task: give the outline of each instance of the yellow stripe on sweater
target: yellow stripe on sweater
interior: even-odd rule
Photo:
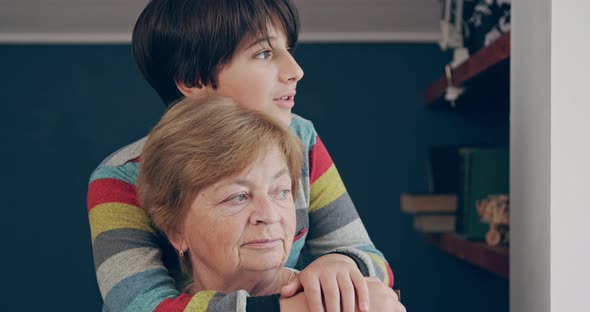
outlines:
[[[118,229],[134,229],[143,230],[155,234],[155,230],[151,227],[148,215],[142,209],[135,206],[121,203],[106,203],[98,205],[92,209],[89,215],[91,230],[92,242],[100,234],[107,231]]]
[[[315,182],[311,184],[310,193],[311,202],[309,211],[314,212],[328,205],[344,194],[346,191],[345,187],[335,166],[332,164],[328,170],[319,178]]]
[[[384,284],[388,285],[390,284],[388,271],[387,268],[385,261],[379,256],[370,252],[367,252],[367,253],[379,267],[382,271],[384,273],[384,277],[383,280]]]
[[[215,291],[202,291],[194,295],[187,305],[184,310],[184,312],[206,312],[209,303],[212,298],[216,293]]]

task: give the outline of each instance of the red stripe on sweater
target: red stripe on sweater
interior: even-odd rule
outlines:
[[[136,188],[134,185],[116,179],[108,178],[104,178],[93,181],[89,186],[87,204],[89,213],[95,206],[106,203],[123,203],[135,206],[140,206],[137,199]]]
[[[307,228],[303,228],[300,232],[301,233],[297,234],[293,240],[293,242],[297,241],[298,240],[305,235],[308,231],[308,229]]]
[[[310,171],[310,184],[312,184],[319,178],[329,169],[333,162],[328,152],[318,135],[316,138],[316,144],[312,148],[309,153]]]
[[[162,301],[154,310],[154,312],[170,312],[179,311],[177,312],[183,311],[188,304],[192,298],[190,295],[184,293],[175,298],[168,298]]]
[[[140,156],[137,157],[128,161],[129,162],[133,163],[137,163],[141,161]]]
[[[386,264],[387,273],[389,278],[389,286],[390,288],[393,287],[394,283],[394,276],[392,271],[389,265]]]

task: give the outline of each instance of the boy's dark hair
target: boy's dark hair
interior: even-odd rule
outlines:
[[[176,87],[176,82],[191,86],[204,85],[216,86],[219,70],[230,61],[243,39],[248,37],[261,38],[267,37],[267,23],[274,23],[275,27],[284,30],[291,48],[295,48],[298,39],[299,25],[298,13],[291,0],[152,0],[141,13],[134,27],[132,38],[132,48],[135,60],[143,75],[160,96],[164,102],[168,106],[184,96]]]

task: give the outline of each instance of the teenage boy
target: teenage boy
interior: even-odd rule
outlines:
[[[303,76],[303,72],[291,55],[291,50],[296,46],[299,26],[297,11],[290,0],[155,0],[150,2],[141,14],[134,28],[132,44],[135,59],[143,75],[168,107],[184,97],[195,97],[208,92],[232,98],[241,106],[267,113],[289,126],[303,142],[307,155],[296,201],[297,215],[297,230],[287,267],[303,269],[295,280],[281,289],[282,296],[250,297],[242,292],[227,294],[201,291],[193,296],[178,293],[174,280],[180,281],[177,256],[151,224],[149,218],[138,203],[135,184],[145,138],[125,147],[108,157],[91,175],[88,194],[88,206],[98,283],[104,302],[104,310],[157,311],[199,311],[290,310],[300,311],[302,302],[313,311],[354,311],[355,307],[364,312],[379,302],[369,300],[373,284],[362,276],[376,276],[391,288],[393,284],[393,275],[384,257],[373,245],[328,153],[310,121],[292,114],[297,83]],[[403,311],[402,305],[397,302],[395,308]],[[304,288],[304,296],[295,295]]]

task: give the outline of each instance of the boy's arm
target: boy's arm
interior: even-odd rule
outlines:
[[[373,245],[351,199],[348,194],[336,168],[326,148],[317,135],[309,153],[310,173],[310,228],[307,243],[310,255],[315,258],[328,253],[340,253],[350,256],[357,264],[364,276],[375,276],[391,287],[394,281],[392,272],[382,253]]]
[[[138,205],[135,186],[135,180],[138,163],[130,162],[120,166],[113,167],[107,166],[101,167],[92,174],[88,192],[88,209],[97,279],[104,304],[103,311],[244,311],[247,305],[249,311],[278,311],[278,296],[251,297],[243,290],[226,295],[210,291],[200,292],[193,296],[179,293],[175,286],[175,282],[162,262],[161,239],[151,224],[147,214]]]

